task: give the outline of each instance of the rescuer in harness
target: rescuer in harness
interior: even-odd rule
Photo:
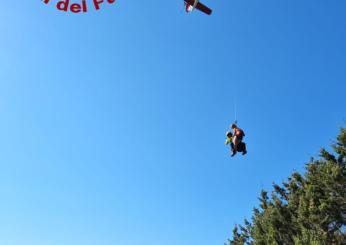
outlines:
[[[227,138],[225,143],[226,145],[230,144],[232,153],[232,157],[238,152],[242,152],[243,155],[247,154],[246,145],[243,141],[242,143],[243,138],[245,135],[244,131],[242,129],[238,128],[236,124],[232,124],[231,127],[233,131],[233,135],[232,132],[227,132],[226,135]]]

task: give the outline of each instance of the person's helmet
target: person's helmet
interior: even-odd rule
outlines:
[[[232,137],[233,136],[232,132],[228,131],[227,130],[226,135],[227,137],[231,136]]]
[[[231,126],[232,129],[237,128],[237,126],[234,122]]]

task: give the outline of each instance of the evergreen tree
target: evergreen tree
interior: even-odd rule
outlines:
[[[334,155],[322,148],[320,152],[320,159],[316,160],[312,158],[306,166],[306,173],[302,175],[297,172],[293,172],[289,178],[280,186],[273,183],[273,190],[269,198],[267,191],[262,191],[260,198],[260,208],[255,208],[253,212],[252,222],[245,221],[245,226],[235,226],[233,233],[233,238],[228,241],[225,245],[241,245],[245,244],[262,245],[284,245],[295,244],[303,245],[346,244],[346,128],[342,128],[335,144],[333,145]]]

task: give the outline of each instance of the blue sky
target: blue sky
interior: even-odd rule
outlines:
[[[77,15],[58,12],[52,4],[47,6],[38,1],[2,1],[0,12],[0,165],[0,243],[8,245],[92,245],[131,244],[160,245],[223,244],[230,235],[234,224],[250,217],[261,188],[270,189],[272,182],[281,182],[294,170],[301,171],[311,156],[317,157],[320,146],[329,146],[346,120],[346,74],[345,65],[346,51],[345,40],[346,34],[345,1],[296,0],[292,1],[203,1],[215,11],[210,17],[195,12],[189,15],[184,13],[182,1],[119,1],[114,5],[103,5],[100,10]],[[239,126],[245,130],[249,153],[246,157],[238,156],[231,160],[228,148],[224,146],[225,132],[234,118],[234,98],[236,98]]]

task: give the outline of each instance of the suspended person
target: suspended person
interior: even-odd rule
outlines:
[[[232,157],[237,153],[238,149],[238,147],[240,148],[244,147],[245,148],[241,151],[244,156],[247,153],[246,148],[246,144],[242,142],[243,138],[245,135],[244,131],[240,128],[234,123],[231,126],[232,130],[233,128],[233,132],[234,136],[232,138],[232,142],[234,146],[233,147],[233,154],[231,155]]]
[[[228,143],[231,147],[232,156],[234,156],[238,150],[238,152],[242,152],[243,155],[247,153],[246,150],[246,144],[242,142],[239,143],[237,147],[237,149],[235,152],[234,148],[233,137],[234,139],[232,132],[228,131],[227,133],[226,131],[226,136],[227,138],[225,142],[225,145],[228,145]]]

